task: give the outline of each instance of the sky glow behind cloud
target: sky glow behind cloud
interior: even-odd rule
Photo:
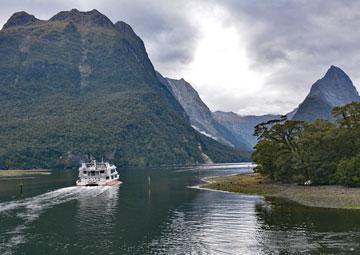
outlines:
[[[286,113],[296,107],[304,98],[315,81],[323,76],[330,65],[340,66],[351,77],[356,87],[360,82],[360,74],[358,70],[360,62],[359,32],[360,22],[360,2],[356,1],[315,0],[311,1],[265,1],[257,0],[251,1],[225,0],[221,1],[209,0],[178,1],[156,0],[106,0],[102,1],[92,0],[56,0],[52,1],[40,0],[19,0],[7,1],[1,0],[0,21],[2,25],[16,11],[24,10],[41,19],[48,19],[60,11],[75,8],[83,11],[97,9],[114,21],[122,20],[130,24],[144,41],[150,57],[156,69],[166,76],[173,78],[184,78],[193,85],[207,105],[213,110],[233,111],[242,114]]]

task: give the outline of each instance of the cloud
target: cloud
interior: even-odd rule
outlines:
[[[297,106],[305,97],[313,83],[323,75],[330,65],[337,65],[347,72],[356,85],[360,84],[360,74],[357,69],[360,64],[360,34],[357,30],[360,26],[360,2],[347,0],[286,0],[268,1],[256,0],[250,1],[240,0],[176,0],[172,1],[164,0],[106,0],[102,1],[94,0],[16,0],[10,1],[0,0],[0,23],[4,24],[14,11],[24,10],[42,19],[47,19],[60,11],[75,8],[82,10],[97,9],[106,15],[114,22],[122,20],[130,24],[144,41],[150,57],[156,68],[165,75],[176,78],[183,77],[191,82],[212,110],[229,110],[244,114],[286,112]]]
[[[33,1],[25,0],[14,0],[10,1],[4,0],[0,0],[1,9],[0,10],[0,24],[4,24],[13,13],[20,11],[25,11],[36,16],[38,18],[43,19],[47,19],[49,18],[61,10],[76,8],[81,8],[82,6],[80,2],[73,1],[67,0],[54,0],[50,1],[44,0],[31,0]]]
[[[261,114],[266,113],[286,113],[296,107],[305,97],[313,83],[324,75],[327,69],[332,65],[337,65],[346,71],[359,89],[360,82],[360,74],[357,70],[360,63],[360,34],[357,30],[360,26],[360,2],[356,1],[316,0],[311,1],[299,0],[292,0],[264,1],[260,0],[248,1],[229,0],[217,1],[207,1],[208,8],[220,8],[224,14],[218,17],[218,22],[222,24],[223,30],[235,27],[239,38],[239,46],[246,51],[246,57],[240,61],[234,61],[230,55],[227,63],[219,60],[218,69],[212,68],[210,72],[203,72],[202,77],[196,77],[196,74],[189,73],[190,79],[199,91],[202,97],[212,110],[231,110],[242,114],[249,113]],[[240,65],[243,63],[249,68],[242,68],[238,75],[232,77],[233,82],[237,82],[237,87],[227,78],[237,71],[227,72],[233,64]],[[246,89],[252,87],[259,87],[255,79],[251,79],[252,73],[263,77],[261,89],[253,90],[251,94],[246,93]],[[233,46],[233,57],[241,58],[240,49]],[[223,76],[224,84],[219,80],[214,72]],[[219,39],[217,43],[228,43]],[[203,67],[206,68],[207,64],[202,61]],[[220,31],[219,36],[225,35]],[[212,59],[215,63],[219,59]],[[212,56],[217,55],[209,52]],[[216,80],[217,84],[212,81]]]
[[[178,70],[191,61],[193,56],[194,48],[199,37],[199,32],[195,24],[191,22],[191,11],[195,8],[195,4],[191,1],[175,1],[159,0],[153,1],[135,0],[129,1],[125,0],[111,1],[104,1],[102,2],[93,0],[89,6],[95,6],[113,20],[117,20],[121,19],[130,24],[144,41],[151,59],[156,65],[156,67],[166,73],[174,73],[174,70]]]
[[[25,1],[21,0],[6,1],[6,3],[1,3],[5,0],[0,0],[1,7],[0,14],[0,21],[3,25],[9,17],[16,11],[24,10],[42,19],[48,19],[60,11],[75,8],[85,11],[95,9],[97,9],[108,17],[114,22],[121,20],[131,25],[137,34],[145,41],[145,45],[152,61],[156,64],[156,67],[166,73],[174,74],[176,70],[180,70],[185,65],[191,62],[196,45],[200,33],[191,18],[192,11],[196,10],[198,5],[196,1],[177,1],[157,0],[153,1],[141,0],[107,0],[103,1],[93,0],[56,0],[52,1],[42,0]]]
[[[338,65],[347,72],[357,85],[360,81],[360,75],[357,71],[360,61],[360,48],[358,43],[360,39],[360,34],[357,30],[360,26],[360,1],[340,1],[324,0],[302,1],[287,1],[283,0],[275,1],[245,1],[226,0],[219,2],[229,12],[228,23],[236,26],[245,39],[245,45],[251,68],[260,73],[266,71],[270,72],[264,84],[263,90],[282,90],[279,100],[292,91],[294,106],[300,102],[308,91],[312,83],[323,75],[330,65]]]

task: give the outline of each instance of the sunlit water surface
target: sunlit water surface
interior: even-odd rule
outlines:
[[[111,187],[73,187],[77,172],[65,171],[54,171],[51,175],[22,178],[14,178],[0,179],[0,254],[233,254],[306,254],[310,253],[349,254],[358,254],[360,250],[360,212],[349,210],[334,210],[309,208],[279,200],[266,200],[262,197],[204,190],[197,188],[202,179],[208,176],[227,175],[251,171],[249,164],[228,164],[178,168],[144,169],[121,169],[120,173],[123,185]],[[23,194],[19,195],[19,186],[22,182],[24,189]]]

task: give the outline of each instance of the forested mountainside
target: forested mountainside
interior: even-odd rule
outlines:
[[[107,17],[96,10],[85,12],[74,10],[61,12],[48,20],[40,20],[24,12],[15,13],[8,21],[0,32],[0,99],[2,103],[2,109],[0,113],[0,168],[73,167],[90,155],[98,158],[103,157],[119,165],[131,165],[140,166],[174,164],[194,164],[208,162],[208,157],[215,162],[242,161],[244,158],[238,150],[220,144],[198,133],[192,128],[185,112],[166,86],[159,82],[141,39],[137,36],[129,25],[123,22],[112,23]]]

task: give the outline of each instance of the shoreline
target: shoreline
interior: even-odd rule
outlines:
[[[11,170],[0,170],[0,178],[13,177],[18,177],[32,175],[47,175],[51,174],[51,171],[48,169],[31,169],[27,170],[21,169],[13,169]]]
[[[305,206],[312,207],[344,209],[360,209],[360,188],[352,188],[340,186],[325,185],[321,186],[303,186],[292,184],[282,184],[270,182],[258,174],[254,173],[247,173],[245,174],[241,174],[226,176],[209,177],[204,179],[206,183],[199,186],[202,188],[216,190],[239,193],[250,195],[260,195],[266,197],[282,198]]]

